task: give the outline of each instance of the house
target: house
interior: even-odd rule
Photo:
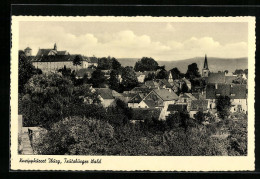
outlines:
[[[178,96],[172,91],[174,90],[168,89],[154,89],[143,99],[144,103],[149,107],[159,108],[163,109],[161,111],[160,118],[161,120],[165,120],[166,112],[167,112],[167,108],[169,105],[170,104],[175,104],[178,99]]]
[[[144,73],[142,72],[135,72],[139,83],[144,83],[145,77],[146,77]]]
[[[152,100],[156,102],[156,107],[163,107],[167,104],[171,103],[175,103],[178,99],[178,96],[170,89],[155,89],[151,91],[144,99],[145,100]]]
[[[123,97],[124,96],[119,93],[118,93],[115,91],[108,88],[94,88],[95,91],[98,95],[102,105],[104,106],[102,107],[108,107],[115,106],[116,104],[116,99],[122,99]]]
[[[97,67],[98,65],[98,58],[93,56],[94,57],[86,57],[84,58],[88,61],[90,68],[92,66]]]
[[[145,82],[145,86],[151,89],[172,89],[173,86],[165,79],[158,79],[154,80],[150,80]]]
[[[189,111],[190,117],[194,117],[197,112],[200,111],[204,113],[207,113],[208,111],[208,100],[192,100],[191,102],[191,106]]]
[[[129,91],[124,91],[122,94],[122,96],[125,98],[123,98],[125,103],[127,103],[136,95],[138,95],[136,93],[132,93]]]
[[[219,84],[223,83],[224,84],[229,84],[233,83],[234,80],[238,78],[237,77],[236,75],[229,75],[224,72],[212,73],[210,72],[207,78],[205,78],[205,80],[207,84],[211,83],[215,84],[215,83]]]
[[[206,88],[206,99],[210,100],[209,101],[208,108],[211,109],[215,109],[216,107],[216,100],[218,96],[228,96],[231,100],[231,112],[241,112],[245,113],[248,111],[247,106],[247,85],[243,84],[208,84]]]
[[[148,86],[143,85],[142,86],[133,88],[130,92],[130,93],[134,93],[135,94],[141,93],[145,95],[149,94],[153,89],[146,87]]]
[[[177,102],[177,104],[186,104],[187,106],[187,110],[189,111],[191,105],[191,101],[194,100],[198,99],[190,93],[183,93],[185,94],[181,94],[180,93],[179,98]]]
[[[185,104],[169,104],[169,107],[168,105],[167,109],[165,116],[165,120],[166,118],[166,117],[170,115],[171,114],[173,114],[177,112],[182,112],[187,110],[187,105]]]
[[[147,104],[143,102],[143,100],[146,95],[147,94],[142,93],[138,93],[134,95],[128,102],[128,107],[135,108],[148,108],[148,105]]]
[[[71,55],[66,51],[59,51],[57,50],[57,46],[55,43],[53,49],[39,49],[37,55],[33,58],[32,63],[35,67],[36,68],[41,69],[44,73],[53,72],[57,71],[58,69],[65,68],[63,67],[69,68],[72,70],[78,70],[84,68],[88,68],[88,63],[82,55],[78,54]],[[81,62],[81,64],[79,65],[74,65],[73,62],[75,58],[79,58]]]

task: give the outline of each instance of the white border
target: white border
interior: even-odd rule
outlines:
[[[122,171],[140,171],[144,170],[155,171],[251,171],[255,169],[255,158],[254,151],[255,147],[254,134],[254,121],[255,117],[254,113],[255,75],[255,17],[150,17],[146,16],[140,17],[100,17],[96,16],[78,17],[32,16],[12,16],[12,34],[11,65],[11,94],[10,98],[11,110],[11,148],[10,146],[11,156],[10,162],[12,170],[65,170],[82,171],[89,170]],[[237,157],[229,156],[206,156],[200,157],[194,156],[190,157],[170,156],[64,156],[22,155],[18,155],[18,142],[17,138],[18,134],[18,66],[19,22],[23,21],[71,21],[114,22],[197,22],[248,22],[248,72],[249,70],[248,79],[248,156],[241,156]],[[35,158],[40,159],[53,158],[62,160],[65,158],[69,158],[86,160],[97,159],[102,159],[102,164],[68,164],[64,163],[59,165],[55,164],[43,164],[37,163],[31,164],[23,163],[19,163],[20,158],[27,159],[31,159]]]

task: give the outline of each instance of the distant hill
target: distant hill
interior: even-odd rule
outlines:
[[[215,72],[227,70],[230,72],[234,72],[237,69],[247,69],[248,67],[248,59],[247,57],[241,58],[233,58],[235,59],[228,58],[224,58],[208,57],[208,63],[210,71]],[[157,61],[160,66],[165,65],[167,71],[175,67],[177,67],[181,72],[186,73],[188,65],[192,63],[197,63],[200,73],[203,66],[204,60],[205,57],[194,57],[196,58],[184,59],[186,60],[170,61]],[[119,58],[118,60],[122,65],[123,66],[134,66],[138,58]]]
[[[140,59],[138,58],[117,58],[117,59],[121,64],[122,66],[127,67],[125,66],[130,66],[134,67],[135,63]]]

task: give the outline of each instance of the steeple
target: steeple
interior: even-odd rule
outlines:
[[[54,50],[57,51],[57,46],[55,42],[54,46]]]
[[[203,69],[207,69],[208,71],[208,64],[207,59],[207,55],[205,55],[204,65]]]
[[[208,77],[209,73],[210,72],[208,67],[207,56],[205,55],[204,65],[202,71],[202,77]]]

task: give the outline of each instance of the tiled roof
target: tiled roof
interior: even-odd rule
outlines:
[[[198,99],[194,96],[192,95],[194,94],[188,93],[184,93],[184,95],[188,96],[190,99],[194,100]]]
[[[143,86],[140,87],[136,87],[131,90],[131,92],[138,93],[139,92],[144,93],[148,93],[153,90]]]
[[[54,62],[69,61],[73,61],[77,55],[78,56],[79,56],[82,61],[86,60],[81,56],[83,55],[79,55],[75,54],[76,55],[50,55],[36,56],[34,59],[34,61],[45,62]]]
[[[209,75],[206,79],[206,82],[209,83],[225,83],[229,84],[233,82],[233,80],[234,80],[238,77],[234,76],[229,76],[225,75],[225,72],[220,72],[216,73],[209,73]]]
[[[183,104],[169,104],[168,109],[167,107],[167,111],[175,112],[176,111],[181,112],[187,109],[187,105]]]
[[[162,83],[167,87],[165,88],[171,88],[173,86],[165,79],[162,79],[158,80],[160,85],[161,82]]]
[[[140,103],[143,99],[143,95],[140,94],[142,93],[140,93],[136,94],[133,98],[130,99],[128,103]]]
[[[49,52],[53,50],[54,49],[39,49],[37,54],[36,57],[41,56],[45,56],[46,54],[46,57],[49,53]]]
[[[171,89],[171,93],[168,89],[154,89],[153,91],[164,101],[178,100],[178,97]]]
[[[228,83],[233,83],[233,79],[234,80],[238,78],[235,76],[225,76],[225,82]]]
[[[66,52],[68,51],[57,51],[57,55],[66,55]]]
[[[26,48],[24,49],[26,50],[33,50],[29,47],[28,47]]]
[[[247,95],[247,92],[246,85],[242,84],[208,84],[206,88],[206,99],[216,99],[217,97],[217,95],[228,96],[232,99],[246,99]]]
[[[146,80],[145,84],[147,87],[152,88],[158,88],[159,86],[158,82],[151,80],[147,81]]]
[[[98,94],[104,99],[114,99],[114,97],[111,89],[107,88],[93,88],[96,90],[97,94]]]
[[[191,110],[195,111],[199,110],[206,111],[207,109],[208,104],[208,100],[192,100],[191,103]]]
[[[144,101],[147,105],[149,108],[155,108],[157,104],[156,103],[154,100],[144,100]]]
[[[198,93],[192,93],[193,96],[197,99],[199,99],[200,98],[200,94]]]
[[[225,73],[224,72],[221,72],[217,73],[209,73],[209,75],[207,79],[207,83],[225,83]]]

